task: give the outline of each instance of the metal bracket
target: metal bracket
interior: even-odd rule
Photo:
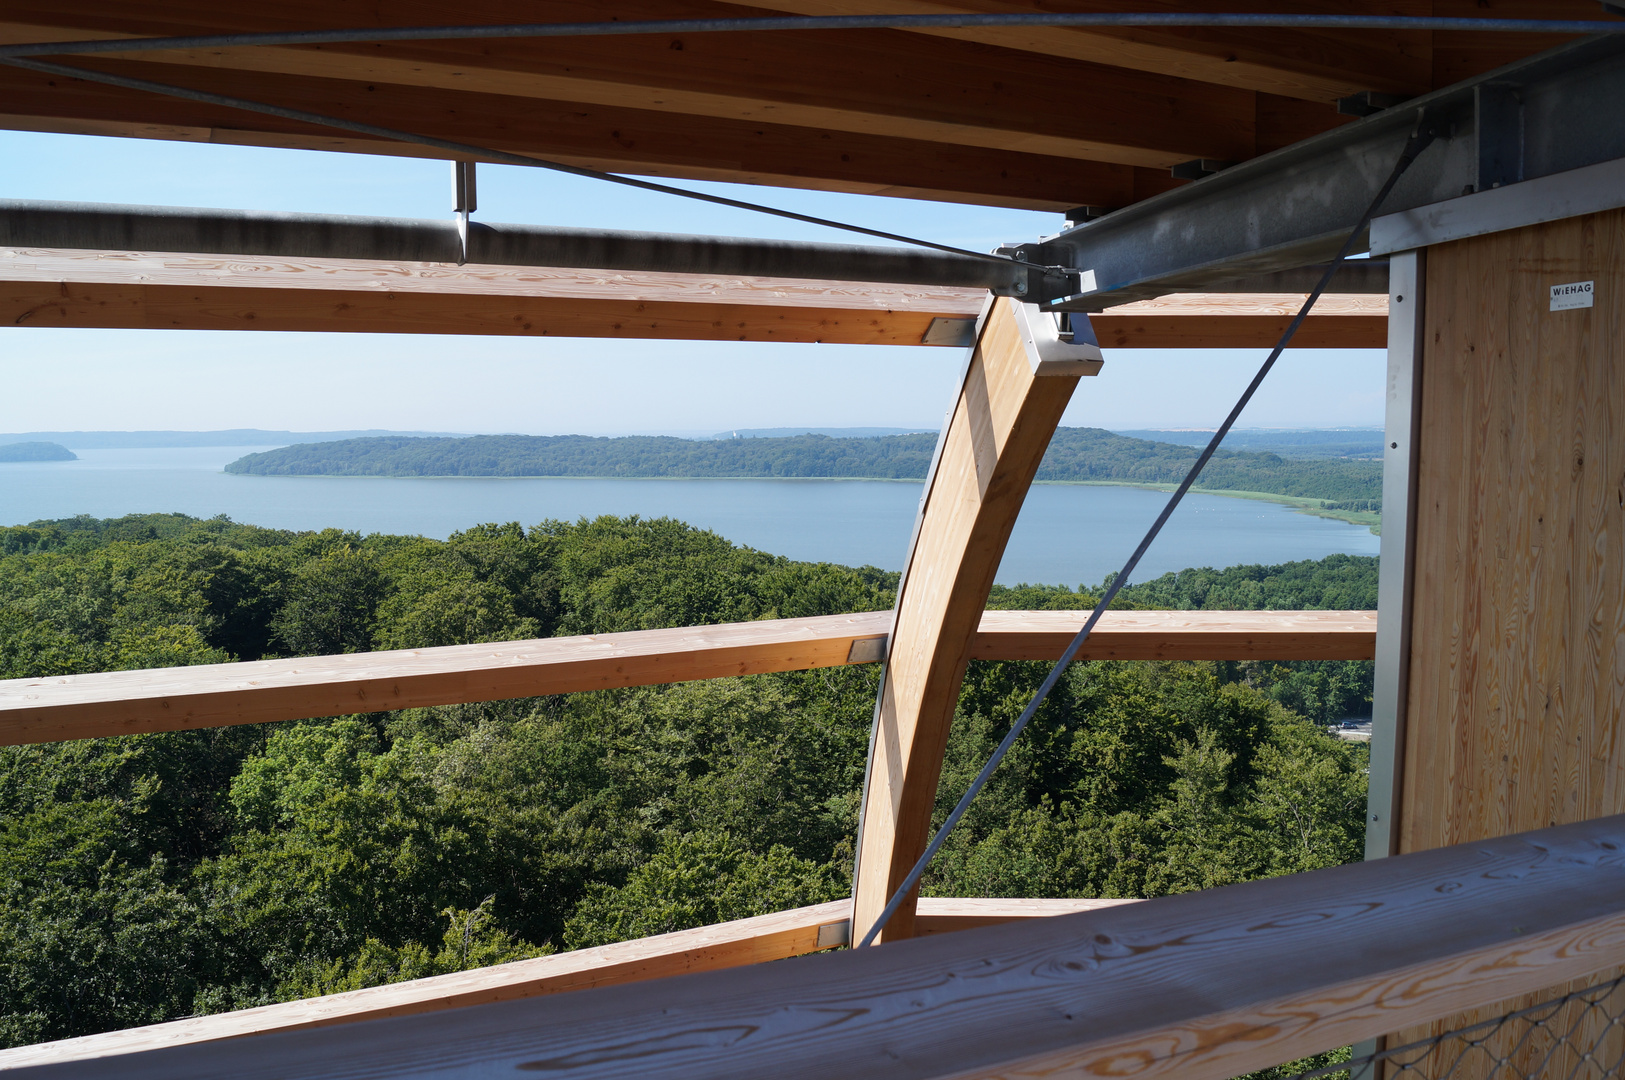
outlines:
[[[1097,375],[1103,366],[1103,355],[1087,315],[1080,314],[1062,315],[1050,314],[1031,304],[1015,304],[1014,311],[1016,324],[1022,336],[1032,372],[1039,376],[1063,375],[1082,376]]]
[[[885,659],[889,635],[878,635],[880,636],[853,639],[849,647],[849,651],[846,664],[859,664],[878,663]]]
[[[467,261],[469,215],[477,209],[476,163],[469,161],[451,161],[454,210],[456,215],[459,240],[459,252],[458,265],[465,265]]]

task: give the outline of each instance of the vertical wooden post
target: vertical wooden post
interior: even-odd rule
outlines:
[[[1059,336],[1053,317],[1003,297],[986,308],[958,397],[945,423],[900,592],[872,744],[860,835],[854,898],[853,941],[861,940],[925,848],[947,737],[973,637],[1013,524],[1045,451],[1080,376],[1097,373],[1101,366],[1099,347],[1078,332],[1070,342]],[[914,936],[914,899],[912,895],[883,930],[880,941]],[[1088,325],[1084,316],[1072,316],[1080,330]]]

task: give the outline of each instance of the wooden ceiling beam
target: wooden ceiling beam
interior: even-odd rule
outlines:
[[[454,96],[426,88],[399,88],[386,99],[350,105],[342,99],[358,85],[257,75],[229,80],[229,73],[151,65],[125,65],[158,82],[168,75],[185,83],[408,130],[609,171],[809,188],[1043,210],[1064,210],[1076,205],[1123,205],[1179,185],[1163,170],[870,135],[636,110],[465,93]],[[0,68],[1,125],[25,129],[435,157],[440,152],[213,105],[135,93],[80,80],[66,80],[13,68]]]
[[[969,41],[1060,58],[1098,63],[1325,104],[1367,89],[1415,96],[1431,88],[1430,33],[1422,31],[1375,31],[1352,34],[1345,31],[1186,29],[1088,29],[1053,27],[922,28],[918,34]],[[806,15],[889,14],[1026,13],[1034,6],[1021,0],[758,0],[757,7]],[[1430,0],[1365,0],[1279,0],[1245,4],[1250,12],[1431,15]],[[1072,0],[1050,8],[1070,12],[1123,11],[1121,0]],[[1136,11],[1190,11],[1190,2],[1163,1],[1133,5]],[[1233,10],[1234,3],[1220,3],[1214,9]]]
[[[639,35],[613,38],[531,39],[187,50],[127,54],[126,74],[150,65],[216,68],[234,80],[246,71],[346,81],[354,87],[327,89],[337,100],[374,107],[404,85],[476,93],[797,126],[1163,168],[1193,158],[1240,160],[1255,153],[1256,104],[1250,92],[1102,64],[1031,54],[895,31],[832,31],[828,32],[698,34],[680,39]],[[48,37],[72,37],[87,20],[74,15],[97,6],[84,0],[37,13],[8,9],[9,34],[19,36],[30,25]],[[331,20],[331,4],[292,0],[277,6],[277,25],[312,26]],[[196,2],[196,31],[220,30],[215,6]],[[90,19],[124,32],[151,32],[126,12],[122,19]],[[671,5],[645,4],[638,10],[616,12],[622,19],[663,15]],[[581,17],[589,9],[552,3],[556,15]],[[78,57],[72,64],[101,67],[102,58]],[[1057,89],[1076,87],[1077,99]]]

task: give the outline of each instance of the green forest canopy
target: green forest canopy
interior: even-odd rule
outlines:
[[[253,475],[428,476],[709,477],[923,479],[929,468],[937,435],[924,433],[861,438],[835,438],[819,435],[772,438],[693,440],[662,436],[617,437],[496,435],[461,438],[365,438],[297,445],[245,456],[225,467],[228,472]],[[1380,461],[1284,458],[1274,453],[1220,450],[1206,467],[1198,486],[1214,490],[1239,490],[1342,502],[1372,502],[1381,498]],[[1199,452],[1194,447],[1130,438],[1095,428],[1058,428],[1036,477],[1040,481],[1079,482],[1175,483],[1182,479]]]
[[[824,901],[846,894],[877,669],[871,665],[514,701],[0,749],[0,1044],[13,1045],[435,974]],[[296,533],[170,514],[106,520],[79,518],[0,530],[0,677],[19,677],[869,610],[890,606],[895,573],[771,557],[672,520],[627,518],[479,526],[445,540],[328,531]],[[929,895],[1151,896],[1350,861],[1362,852],[1365,747],[1332,739],[1320,725],[1369,707],[1369,663],[1077,663],[930,870]],[[1375,559],[1335,556],[1318,562],[1183,571],[1124,589],[1123,603],[1154,608],[1375,607]],[[973,663],[959,702],[939,798],[938,819],[1026,702],[1046,664]],[[1078,608],[1094,602],[1094,588],[1025,585],[994,590],[995,607]]]

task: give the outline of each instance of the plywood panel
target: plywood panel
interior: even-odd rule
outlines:
[[[1624,811],[1618,724],[1625,697],[1625,377],[1625,210],[1442,245],[1430,250],[1418,481],[1416,577],[1403,850],[1419,850]],[[1595,308],[1550,312],[1550,285],[1595,280]]]
[[[1614,211],[1434,247],[1429,250],[1417,491],[1415,591],[1400,849],[1416,851],[1613,814],[1625,809],[1620,709],[1625,706],[1625,300],[1625,211]],[[1550,286],[1579,281],[1595,282],[1594,308],[1551,312]],[[1487,1015],[1534,1003],[1526,998],[1487,1010]]]

